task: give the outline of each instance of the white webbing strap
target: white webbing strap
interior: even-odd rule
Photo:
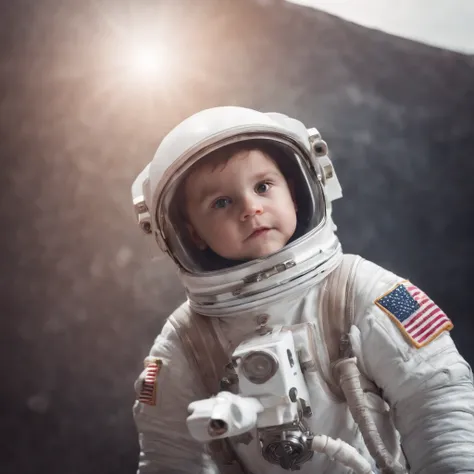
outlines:
[[[354,286],[355,276],[358,264],[362,261],[362,257],[351,255],[344,255],[343,259],[338,267],[324,280],[320,295],[318,317],[321,324],[326,348],[330,365],[322,374],[332,393],[341,401],[345,399],[338,380],[334,376],[332,370],[332,364],[336,362],[341,356],[340,349],[341,338],[348,333],[353,322],[354,318]]]
[[[210,318],[204,317],[191,311],[187,305],[183,305],[176,311],[168,319],[175,329],[182,343],[183,348],[189,360],[194,361],[196,368],[201,376],[204,387],[210,396],[215,395],[219,390],[219,383],[224,375],[224,369],[226,364],[230,362],[231,354],[227,354],[220,343]]]
[[[328,353],[331,364],[331,375],[327,381],[333,393],[346,402],[360,430],[365,443],[382,474],[405,474],[406,470],[388,451],[367,406],[367,401],[364,391],[369,390],[378,394],[377,386],[358,370],[356,358],[352,354],[348,334],[354,322],[355,300],[354,284],[358,264],[362,261],[361,257],[346,254],[341,264],[327,279],[321,303],[324,330]]]
[[[232,354],[226,353],[220,342],[210,318],[195,313],[185,304],[176,311],[168,319],[175,329],[180,339],[189,361],[193,361],[196,369],[201,376],[202,383],[209,397],[218,393],[220,381],[225,376],[225,366],[230,363]],[[228,439],[221,439],[209,443],[208,451],[219,470],[220,474],[253,474],[242,466],[235,453],[231,444]]]

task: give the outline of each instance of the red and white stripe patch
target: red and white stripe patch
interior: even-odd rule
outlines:
[[[402,323],[409,336],[411,337],[418,347],[420,347],[427,343],[437,336],[441,331],[452,329],[453,325],[451,321],[441,309],[424,293],[419,288],[409,283],[405,285],[408,291],[420,306],[419,310]]]
[[[157,378],[163,362],[159,359],[146,359],[146,366],[138,399],[141,402],[150,405],[156,405],[156,398]]]
[[[422,291],[418,287],[407,281],[398,284],[388,292],[377,299],[374,303],[392,318],[405,336],[409,339],[412,344],[418,348],[422,347],[434,339],[444,331],[453,329],[453,325],[451,321],[443,311]]]

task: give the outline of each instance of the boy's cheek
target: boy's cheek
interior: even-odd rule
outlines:
[[[208,230],[208,240],[216,242],[217,241],[221,241],[222,239],[226,239],[226,240],[230,238],[230,234],[226,231],[228,230],[222,226],[214,226]]]
[[[209,233],[213,234],[218,233],[224,233],[228,232],[229,226],[227,219],[226,219],[222,217],[218,217],[216,218],[208,219],[206,227]]]

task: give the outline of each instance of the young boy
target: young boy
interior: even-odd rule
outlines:
[[[342,196],[325,144],[315,129],[307,130],[302,123],[281,114],[266,114],[238,107],[220,107],[200,112],[181,123],[165,137],[153,159],[136,180],[132,190],[140,227],[155,237],[160,248],[174,260],[189,299],[173,313],[158,336],[136,384],[137,398],[134,410],[141,446],[139,473],[200,473],[204,447],[190,435],[186,421],[189,405],[219,392],[209,393],[205,381],[210,371],[222,375],[229,358],[214,356],[212,343],[190,351],[197,336],[180,328],[176,321],[187,320],[192,330],[207,327],[227,357],[242,343],[281,326],[296,332],[303,325],[311,334],[303,350],[307,358],[300,358],[312,413],[301,420],[308,431],[340,439],[356,448],[359,454],[384,472],[399,472],[400,441],[411,473],[474,473],[474,393],[471,369],[457,351],[449,335],[451,321],[428,296],[411,283],[363,259],[343,256],[331,215],[331,201]],[[297,468],[302,473],[348,473],[354,471],[322,454],[307,455],[304,444],[289,464],[288,446],[295,448],[285,440],[284,427],[272,426],[272,435],[287,452],[284,456],[269,452],[269,431],[253,429],[248,439],[232,438],[229,445],[238,464],[220,466],[223,471],[274,474]],[[374,449],[346,394],[332,375],[333,362],[338,358],[340,338],[350,342],[351,353],[360,371],[367,403],[385,447]],[[334,328],[337,313],[349,314],[343,334]],[[344,281],[341,268],[350,268]]]
[[[296,208],[288,183],[276,164],[269,155],[258,149],[243,149],[235,151],[224,149],[225,156],[214,155],[215,164],[204,159],[202,164],[197,166],[186,180],[184,186],[185,206],[188,219],[188,229],[195,244],[202,250],[209,248],[222,257],[232,260],[245,261],[269,255],[276,252],[285,246],[296,230]]]

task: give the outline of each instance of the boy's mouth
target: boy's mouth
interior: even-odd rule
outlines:
[[[265,227],[262,226],[257,228],[251,233],[247,239],[249,239],[257,237],[266,234],[269,230],[270,232],[271,228]]]

